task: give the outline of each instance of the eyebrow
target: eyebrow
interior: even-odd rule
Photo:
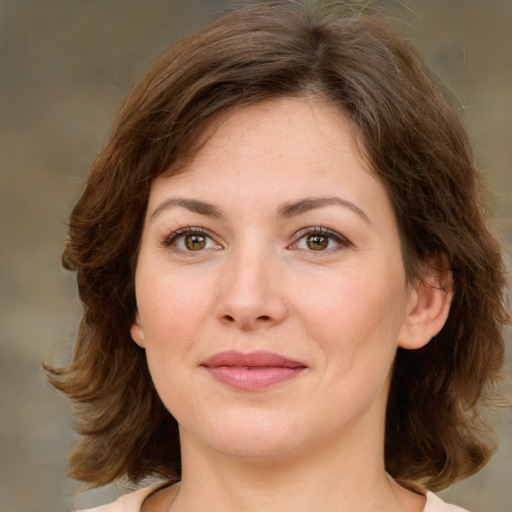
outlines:
[[[297,216],[322,207],[334,205],[350,209],[359,216],[366,222],[372,224],[367,214],[352,202],[335,196],[322,196],[320,197],[310,197],[295,201],[283,203],[278,209],[278,218],[289,218]],[[225,217],[224,213],[215,205],[200,200],[184,198],[168,198],[158,205],[151,215],[151,220],[165,210],[176,207],[184,208],[196,213],[207,216],[217,218],[221,218]]]
[[[288,218],[303,214],[312,210],[332,205],[341,206],[349,209],[358,215],[367,223],[372,224],[367,214],[356,205],[350,201],[334,196],[322,196],[320,197],[309,197],[293,202],[288,202],[281,205],[278,210],[278,217],[284,218]]]
[[[157,206],[151,215],[151,219],[153,219],[158,215],[165,210],[176,207],[185,208],[195,213],[217,218],[222,218],[224,215],[219,208],[209,203],[202,201],[193,199],[181,198],[168,198]]]

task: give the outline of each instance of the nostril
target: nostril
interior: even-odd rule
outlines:
[[[234,316],[226,314],[222,317],[225,322],[230,323],[236,323],[237,321]],[[271,320],[271,317],[268,315],[261,315],[256,318],[256,321],[260,321],[267,322]],[[242,319],[242,323],[244,323],[243,321]]]

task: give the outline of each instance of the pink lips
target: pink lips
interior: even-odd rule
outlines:
[[[301,363],[271,352],[261,351],[245,354],[235,351],[226,351],[215,355],[200,364],[207,369],[214,379],[226,385],[239,390],[252,391],[261,390],[290,379],[302,373],[307,367]]]

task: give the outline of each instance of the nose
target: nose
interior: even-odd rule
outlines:
[[[235,326],[242,330],[247,331],[271,327],[280,323],[286,318],[288,311],[281,279],[282,273],[277,262],[267,253],[246,250],[232,255],[226,263],[220,277],[218,301],[216,307],[216,316],[221,323]]]

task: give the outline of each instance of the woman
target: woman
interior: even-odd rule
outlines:
[[[293,1],[256,4],[230,13],[169,50],[131,94],[70,218],[70,240],[63,257],[65,267],[76,271],[84,312],[73,361],[67,369],[51,369],[51,381],[77,404],[82,440],[71,456],[71,476],[96,487],[126,476],[135,482],[153,474],[166,482],[124,497],[102,511],[278,510],[455,511],[431,493],[475,472],[491,457],[492,438],[478,420],[480,405],[498,376],[504,355],[500,327],[509,319],[503,302],[504,277],[499,245],[485,224],[471,148],[459,121],[418,55],[379,19],[355,14],[347,7],[325,8]]]

